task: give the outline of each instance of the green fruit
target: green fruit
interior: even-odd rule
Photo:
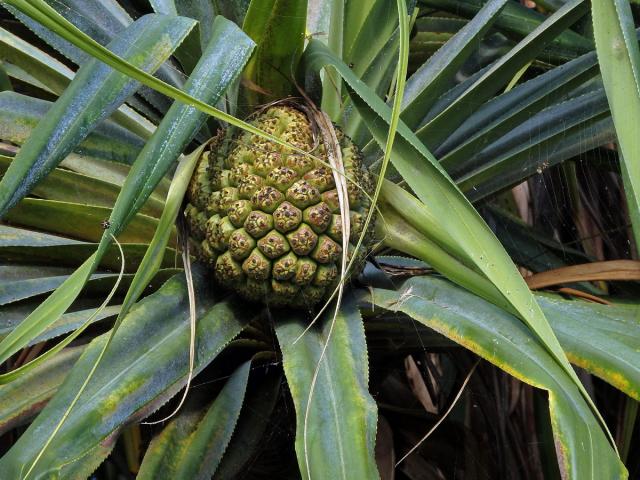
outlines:
[[[188,203],[185,213],[194,250],[200,261],[212,267],[218,283],[252,301],[261,301],[273,306],[311,307],[330,295],[338,284],[342,252],[342,228],[338,193],[323,142],[313,134],[316,130],[303,112],[291,106],[271,106],[258,114],[252,123],[257,127],[311,154],[319,160],[290,150],[251,133],[240,131],[222,131],[211,141],[209,149],[202,154],[188,189]],[[351,181],[347,183],[350,211],[351,233],[349,240],[349,254],[359,238],[369,208],[373,179],[363,164],[359,151],[350,139],[337,130],[346,175]],[[359,273],[364,263],[364,256],[372,238],[373,224],[368,232],[352,273]]]

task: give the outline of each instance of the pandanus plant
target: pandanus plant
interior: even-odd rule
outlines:
[[[585,210],[579,179],[582,158],[596,158],[593,168],[622,180],[634,231],[638,228],[636,141],[627,119],[637,120],[637,45],[630,8],[622,2],[546,1],[535,11],[508,0],[320,1],[4,0],[0,33],[0,145],[1,360],[0,416],[6,454],[0,459],[0,478],[204,478],[538,478],[626,478],[640,391],[639,325],[633,283],[609,288],[602,280],[634,278],[632,261],[604,264],[585,239],[584,223],[551,236],[548,225],[517,220],[510,188],[563,172],[566,209]],[[618,396],[620,413],[598,413],[611,402],[595,391]],[[534,293],[529,287],[568,284],[563,293]],[[525,412],[521,421],[509,420],[509,411]],[[548,199],[555,193],[546,188],[536,199]],[[565,247],[572,234],[579,248]],[[525,282],[523,269],[536,273]],[[616,140],[624,157],[609,145]],[[614,219],[626,225],[624,211]],[[612,85],[622,85],[627,99]]]

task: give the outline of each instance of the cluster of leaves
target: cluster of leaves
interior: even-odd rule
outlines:
[[[623,463],[637,447],[636,415],[640,389],[636,287],[575,282],[609,278],[584,276],[563,281],[582,297],[606,298],[607,306],[551,294],[532,294],[513,263],[534,272],[633,255],[625,212],[600,220],[607,198],[588,198],[593,189],[611,189],[614,205],[625,195],[634,232],[639,228],[637,137],[627,122],[640,119],[637,45],[631,8],[622,0],[597,2],[544,0],[536,12],[509,0],[336,1],[82,0],[4,1],[0,29],[0,271],[0,358],[7,370],[0,377],[0,421],[7,445],[0,464],[1,478],[86,478],[99,468],[105,479],[130,471],[140,478],[299,478],[455,478],[624,478],[628,473]],[[196,266],[188,283],[177,259],[182,248],[175,225],[188,181],[205,142],[220,125],[233,125],[282,143],[241,120],[256,104],[295,94],[300,87],[361,147],[370,166],[378,174],[379,250],[356,285],[349,286],[335,315],[331,308],[313,328],[304,332],[314,312],[282,311],[240,302],[212,285],[210,275]],[[194,382],[180,413],[159,427],[139,423],[172,412],[189,377],[190,315],[196,315]],[[527,180],[534,206],[529,224],[517,220],[510,188]],[[395,459],[412,448],[435,423],[435,435],[396,467]],[[484,358],[457,406],[453,404],[477,356]],[[490,363],[534,388],[524,387]],[[584,369],[579,379],[568,360]],[[609,147],[617,138],[623,156]],[[564,208],[573,215],[547,215]]]

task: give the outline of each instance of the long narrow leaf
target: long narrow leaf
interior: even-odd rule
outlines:
[[[608,112],[604,112],[575,125],[561,133],[548,130],[540,135],[536,135],[531,143],[524,148],[515,148],[499,155],[467,176],[458,179],[460,188],[464,191],[470,200],[475,202],[491,194],[514,185],[537,173],[541,173],[550,166],[555,165],[565,160],[576,157],[596,148],[615,141],[615,132],[612,120]],[[491,170],[493,161],[500,166],[494,170],[494,175],[485,176],[485,169]],[[479,181],[479,177],[484,177],[483,181]],[[472,178],[478,173],[478,178]]]
[[[640,337],[640,321],[637,315],[638,304],[620,305],[601,305],[578,300],[572,301],[564,300],[556,295],[540,294],[537,298],[572,363],[576,364],[606,381],[636,400],[640,400],[640,352],[636,346]],[[584,322],[584,318],[589,318],[590,322]]]
[[[397,71],[397,58],[395,54],[398,50],[399,44],[399,29],[396,29],[365,71],[361,75],[362,80],[382,97],[388,93],[389,86],[393,84],[394,75]],[[344,119],[342,121],[342,129],[357,145],[362,145],[371,140],[371,135],[359,114],[354,108],[347,96],[343,100]]]
[[[503,0],[493,0],[486,3],[474,18],[457,33],[420,68],[408,79],[406,92],[403,101],[403,109],[402,120],[411,128],[416,128],[426,112],[430,109],[465,61],[477,47],[477,43],[491,27],[507,2]]]
[[[550,410],[560,469],[564,478],[575,480],[590,480],[627,478],[627,473],[624,466],[612,448],[600,426],[590,411],[590,407],[567,374],[547,351],[516,318],[440,279],[425,277],[416,277],[406,282],[399,291],[376,289],[369,300],[390,310],[404,312],[414,319],[452,339],[525,382],[549,391]]]
[[[595,53],[591,52],[522,84],[486,103],[477,110],[435,150],[434,154],[451,175],[456,175],[460,165],[469,157],[535,114],[566,96],[573,89],[596,76],[598,71]]]
[[[110,217],[111,227],[102,233],[98,251],[55,292],[36,309],[23,323],[20,331],[0,342],[0,354],[4,353],[5,341],[7,349],[6,353],[15,351],[19,344],[28,340],[28,333],[38,334],[62,315],[79,293],[89,274],[93,272],[108,249],[112,234],[119,234],[140,208],[204,121],[204,115],[192,107],[177,103],[172,107],[141,152],[125,182]],[[206,100],[216,101],[236,77],[244,64],[252,48],[252,42],[233,24],[220,17],[217,22],[216,36],[212,38],[209,50],[204,55],[185,88]],[[218,41],[224,42],[225,49],[218,46]]]
[[[0,45],[2,45],[0,52],[0,58],[17,66],[41,82],[45,79],[47,80],[46,86],[52,93],[61,94],[70,82],[74,75],[73,71],[62,63],[38,49],[33,45],[23,39],[0,27]]]
[[[0,305],[5,305],[11,303],[20,301],[55,290],[69,275],[63,273],[65,269],[59,269],[59,272],[49,270],[45,267],[17,266],[0,266],[0,272],[2,280],[0,282]],[[95,279],[114,278],[112,274],[95,274],[90,278]]]
[[[189,311],[185,281],[181,275],[166,283],[158,292],[146,298],[124,321],[96,374],[81,397],[79,408],[73,410],[56,437],[56,441],[45,452],[32,474],[34,479],[46,472],[55,472],[66,478],[88,476],[109,452],[122,427],[147,416],[178,391],[184,383],[188,371]],[[57,394],[13,447],[0,461],[0,477],[5,478],[20,478],[29,467],[87,375],[107,339],[108,333],[96,339],[89,345]],[[197,299],[198,311],[196,371],[201,371],[244,326],[243,318],[251,318],[252,314],[224,301],[211,306],[215,299],[200,289]],[[196,285],[206,285],[202,278],[198,276]],[[157,312],[163,312],[162,318],[158,318]]]
[[[116,234],[124,228],[128,219],[139,210],[158,183],[195,135],[206,118],[204,114],[192,106],[175,103],[164,118],[136,160],[118,198],[110,219],[112,225],[111,232]],[[205,103],[216,103],[240,72],[247,61],[253,48],[253,42],[232,23],[221,17],[216,17],[214,35],[208,47],[185,86],[185,90]],[[102,244],[110,240],[109,235],[105,233]]]
[[[50,9],[58,12],[83,32],[103,45],[106,46],[132,24],[133,20],[116,0],[45,0]],[[47,43],[78,65],[82,65],[91,58],[81,49],[56,35],[40,23],[32,19],[13,8],[9,8],[12,13]],[[181,86],[185,77],[168,63],[159,66],[156,75],[172,85]],[[169,106],[168,100],[154,92],[143,87],[140,92],[149,102],[163,113]],[[138,52],[144,52],[143,48]],[[144,111],[148,111],[145,107]]]
[[[0,363],[5,361],[12,355],[28,344],[31,340],[41,333],[52,323],[60,317],[77,297],[93,270],[95,254],[90,257],[49,296],[46,301],[42,302],[28,317],[0,342]]]
[[[342,12],[340,16],[341,23],[340,27],[340,43],[342,47],[341,51],[332,50],[340,55],[347,54],[351,52],[364,24],[370,16],[370,13],[376,4],[381,3],[392,3],[384,0],[352,0],[348,2],[338,2],[334,1],[333,3],[347,3],[342,6]],[[395,16],[396,10],[394,7],[390,14]]]
[[[346,300],[336,318],[332,336],[321,364],[307,418],[306,414],[312,379],[331,326],[331,315],[325,315],[322,328],[308,331],[295,343],[307,325],[299,314],[289,314],[276,328],[277,337],[283,354],[284,368],[297,413],[296,444],[299,465],[303,478],[327,478],[336,479],[365,478],[379,478],[374,456],[375,431],[377,417],[375,403],[367,390],[368,376],[367,352],[362,321],[353,300]]]
[[[0,386],[0,411],[2,415],[0,419],[0,433],[4,433],[24,423],[37,414],[55,393],[64,380],[84,349],[84,346],[66,349],[48,362],[35,368],[35,369],[8,385]]]
[[[640,122],[640,50],[636,37],[632,12],[628,2],[620,0],[600,0],[592,3],[594,33],[599,64],[607,97],[611,110],[621,154],[622,175],[636,244],[640,244],[640,138],[636,127]]]
[[[185,411],[166,426],[162,433],[153,439],[146,453],[137,480],[153,480],[159,478],[203,479],[211,477],[217,468],[234,431],[244,401],[251,365],[250,361],[238,367],[206,411],[202,408],[191,411],[185,405]]]
[[[115,17],[96,0],[55,0],[45,0],[47,4],[58,11],[67,18],[78,28],[103,45],[108,45],[116,34],[120,34],[132,21],[128,14],[122,9],[120,18]],[[46,28],[22,13],[11,8],[8,9],[24,24],[45,42],[74,63],[80,66],[91,58],[81,50],[57,36]],[[108,0],[102,3],[108,5],[112,0]]]
[[[41,198],[72,203],[79,203],[107,207],[112,206],[120,190],[119,186],[101,179],[77,173],[67,169],[56,168],[41,182],[31,191],[33,195]],[[161,215],[164,205],[157,197],[152,195],[139,212],[156,218]],[[0,175],[6,171],[11,162],[10,158],[0,155]]]
[[[425,210],[437,220],[440,227],[465,250],[477,269],[497,287],[508,302],[568,374],[583,394],[596,415],[606,427],[595,406],[568,361],[542,311],[506,252],[490,229],[444,171],[437,161],[415,135],[401,122],[398,128],[398,135],[394,144],[393,164],[422,202]],[[352,74],[349,68],[333,56],[321,43],[312,41],[305,54],[308,68],[317,71],[328,65],[334,66],[354,91],[353,100],[369,126],[378,144],[382,146],[386,140],[386,127],[390,120],[390,109]]]
[[[392,2],[379,0],[374,2],[368,15],[363,17],[364,19],[363,23],[352,46],[348,50],[343,53],[343,61],[353,64],[352,69],[357,76],[362,77],[364,73],[370,66],[389,39],[398,28],[398,13],[396,5]],[[347,24],[345,28],[349,30],[353,27]]]
[[[507,188],[537,171],[541,171],[565,159],[559,155],[560,151],[554,152],[552,148],[542,148],[554,140],[564,143],[564,149],[574,145],[569,137],[576,132],[582,133],[577,146],[582,148],[576,154],[601,146],[608,138],[597,135],[591,127],[610,117],[605,95],[602,89],[598,89],[552,106],[542,111],[525,121],[494,142],[457,164],[454,177],[463,191],[471,191],[470,196],[473,200],[492,192],[497,188]],[[535,158],[529,158],[532,150]]]
[[[171,236],[172,229],[182,205],[184,195],[198,160],[206,145],[203,145],[187,157],[179,164],[170,189],[165,207],[152,240],[142,261],[137,270],[134,278],[125,298],[119,318],[123,317],[138,299],[161,266],[163,255]]]
[[[496,22],[496,27],[508,35],[523,38],[534,30],[547,19],[546,15],[516,2],[509,2]],[[467,18],[471,18],[477,14],[486,0],[421,0],[424,5]],[[581,54],[593,49],[593,42],[572,30],[564,30],[553,42],[553,46],[565,51]]]
[[[568,2],[505,55],[498,60],[443,111],[418,130],[417,135],[422,141],[432,147],[438,146],[466,117],[471,106],[478,106],[491,97],[509,82],[522,67],[535,58],[542,49],[561,32],[574,23],[588,11],[588,6],[584,0],[573,0]]]
[[[345,40],[349,33],[349,30],[345,31],[345,9],[352,5],[360,2],[349,2],[346,6],[344,1],[337,0],[329,0],[331,4],[329,14],[328,25],[326,42],[328,47],[341,57],[347,47]],[[342,97],[342,85],[335,73],[330,71],[327,71],[323,80],[323,95],[321,101],[321,110],[325,112],[333,121],[337,121],[340,113]],[[354,35],[356,27],[356,21],[353,21]],[[356,16],[358,22],[365,17]],[[372,0],[368,2],[372,4]]]
[[[397,79],[396,52],[399,46],[398,11],[394,2],[379,0],[374,2],[369,13],[365,18],[361,28],[354,42],[350,47],[344,46],[343,60],[350,65],[354,73],[381,96],[392,93],[388,90],[395,74]],[[348,96],[343,95],[340,101],[343,114],[339,120],[346,134],[350,136],[357,144],[362,144],[371,138],[370,133],[349,100]],[[327,103],[325,97],[329,98],[338,92],[333,85],[327,85],[323,91],[323,108]],[[350,13],[350,19],[356,21],[355,11],[351,10],[352,4],[345,7]],[[409,4],[409,8],[413,6],[413,2],[404,1]],[[347,25],[347,30],[351,31],[352,25]],[[330,74],[326,70],[325,78]]]
[[[310,155],[310,154],[254,126],[212,106],[178,88],[164,82],[119,57],[79,30],[52,8],[43,0],[3,0],[54,31],[67,40],[106,64],[165,95],[178,100],[218,119],[257,135],[302,155]]]
[[[252,462],[264,448],[264,442],[271,440],[266,434],[269,426],[274,424],[273,414],[282,391],[283,380],[281,371],[271,371],[255,382],[250,382],[250,390],[246,396],[244,404],[233,435],[226,452],[214,475],[212,480],[224,480],[232,478],[241,478],[243,473],[252,466]]]
[[[81,326],[91,317],[94,316],[92,323],[97,322],[115,317],[120,310],[121,305],[111,305],[99,311],[95,308],[72,312],[64,315],[56,322],[48,328],[40,335],[32,340],[29,345],[33,345],[37,343],[57,337],[75,330]],[[166,278],[158,278],[159,282],[163,282]],[[175,269],[172,269],[172,274],[176,274]]]
[[[20,145],[24,145],[46,116],[56,112],[52,108],[53,104],[47,101],[23,95],[13,92],[1,92],[0,97],[0,139],[6,141]],[[73,146],[73,151],[79,154],[91,156],[110,161],[131,164],[144,144],[141,138],[108,120],[102,122],[88,135],[80,142]],[[23,161],[22,157],[18,157],[18,161]]]
[[[4,29],[0,28],[0,57],[13,65],[26,75],[25,81],[58,95],[62,94],[73,78],[75,73],[65,65],[21,38]],[[155,127],[145,118],[127,105],[122,105],[110,116],[115,122],[144,138],[148,138]]]
[[[23,229],[5,226],[0,226],[0,261],[7,263],[13,262],[25,265],[40,265],[52,263],[64,267],[77,267],[95,252],[97,244],[85,242]],[[132,271],[138,267],[147,249],[148,244],[122,244],[127,264],[127,270]],[[119,267],[118,250],[114,245],[107,250],[100,263],[104,268],[113,270]],[[176,253],[174,249],[167,247],[162,256],[162,268],[176,267]]]
[[[138,84],[124,75],[111,69],[97,60],[91,60],[82,67],[65,93],[58,99],[38,126],[38,135],[32,135],[22,148],[0,183],[0,216],[2,216],[22,198],[81,141],[87,136],[91,129],[124,102],[136,89]],[[112,49],[147,70],[153,71],[167,58],[193,26],[193,22],[183,18],[148,15],[138,20],[110,45]],[[145,49],[145,55],[139,55],[139,49]]]
[[[25,198],[7,214],[6,219],[13,224],[42,229],[81,240],[93,242],[100,240],[105,230],[101,224],[112,214],[112,209],[104,207],[65,202],[30,198]],[[142,214],[136,214],[127,228],[120,237],[123,242],[136,243],[147,243],[151,240],[159,220]],[[175,245],[175,230],[172,237],[172,244]]]

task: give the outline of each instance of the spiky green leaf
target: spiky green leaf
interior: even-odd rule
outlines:
[[[593,403],[568,361],[544,315],[515,266],[493,233],[428,150],[402,121],[398,128],[398,135],[394,144],[393,164],[424,205],[422,210],[438,224],[437,229],[444,231],[457,245],[456,249],[465,251],[465,259],[471,261],[474,268],[491,282],[526,324],[537,336],[560,365],[568,374],[593,409],[593,413],[604,423]],[[320,43],[311,41],[305,55],[308,68],[317,71],[328,65],[333,66],[354,91],[352,99],[365,120],[378,144],[382,147],[386,140],[386,126],[390,121],[390,112],[387,106],[353,75],[351,71]],[[578,8],[575,3],[562,12],[572,11],[571,8]],[[447,250],[447,245],[440,245]]]
[[[49,447],[36,465],[31,479],[46,472],[56,472],[66,478],[85,476],[92,472],[108,453],[123,426],[144,418],[164,403],[184,385],[188,369],[189,332],[187,291],[183,275],[179,275],[168,282],[157,292],[143,300],[124,320],[101,364],[80,399],[79,406],[73,410]],[[95,339],[87,348],[57,394],[8,453],[0,461],[0,476],[7,478],[18,478],[28,470],[70,401],[75,395],[107,339],[108,333]],[[201,371],[240,330],[253,313],[227,301],[216,302],[211,295],[200,289],[197,296],[198,314],[196,372]],[[196,285],[206,285],[198,275]],[[164,312],[159,318],[157,312]]]
[[[615,127],[621,153],[622,176],[636,244],[640,244],[640,138],[635,127],[640,121],[640,50],[637,40],[631,7],[627,1],[619,0],[602,0],[592,3],[592,13],[597,54],[604,85]]]
[[[2,216],[22,198],[53,168],[82,141],[95,126],[124,102],[139,86],[137,82],[103,64],[97,60],[91,60],[80,69],[69,87],[53,105],[46,116],[38,125],[38,135],[32,135],[23,146],[0,183],[0,216]],[[193,26],[193,22],[183,18],[148,15],[138,20],[110,45],[114,52],[125,57],[147,71],[154,71],[173,51]],[[139,53],[142,48],[145,54]]]
[[[250,360],[237,368],[215,399],[206,409],[200,408],[189,409],[189,405],[185,406],[185,411],[169,423],[158,436],[153,439],[146,453],[137,480],[151,480],[163,477],[180,478],[210,478],[217,469],[233,433],[244,402],[251,364]]]
[[[399,291],[376,289],[369,300],[386,309],[402,312],[459,343],[523,381],[540,388],[548,390],[553,429],[557,444],[560,469],[565,478],[576,479],[626,478],[626,471],[579,391],[556,361],[540,343],[516,318],[501,311],[494,306],[455,287],[445,281],[431,277],[416,277],[405,282]],[[582,338],[588,338],[588,334],[583,334]],[[559,322],[561,317],[555,317]]]
[[[296,449],[299,465],[303,478],[330,478],[337,479],[360,478],[379,478],[374,457],[375,436],[377,413],[375,403],[368,391],[368,368],[367,351],[361,317],[352,299],[346,299],[333,321],[331,307],[321,320],[322,325],[309,330],[296,342],[297,338],[304,332],[307,322],[302,313],[287,313],[275,328],[283,355],[284,368],[296,410]]]

